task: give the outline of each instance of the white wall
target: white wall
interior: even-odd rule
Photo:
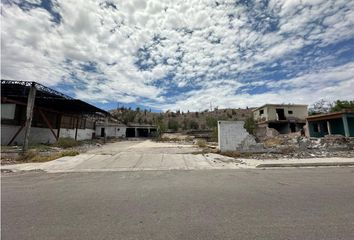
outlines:
[[[95,133],[95,130],[91,129],[78,129],[77,132],[77,140],[87,140],[92,139],[92,133]],[[67,129],[61,128],[60,131],[59,137],[62,138],[71,138],[75,139],[75,137],[76,129]]]
[[[249,136],[248,132],[244,128],[244,122],[242,121],[218,121],[218,146],[221,152],[230,151],[237,151],[241,143]]]
[[[101,128],[105,128],[105,131],[107,135],[107,137],[114,137],[118,138],[121,137],[125,137],[126,135],[126,127],[124,126],[110,126],[106,127],[102,126],[96,126],[96,137],[100,137],[101,135]]]
[[[42,143],[46,144],[51,143],[55,143],[56,139],[50,129],[46,128],[31,127],[29,138],[29,144],[38,144]],[[21,126],[7,125],[1,124],[1,145],[7,145],[11,139],[13,137],[20,127]],[[92,134],[96,131],[92,129],[78,129],[77,140],[85,140],[92,139]],[[67,129],[61,128],[60,131],[59,137],[62,138],[66,137],[75,139],[75,129]],[[24,127],[12,143],[14,145],[23,145],[25,131]],[[57,129],[53,129],[54,133],[57,134]]]

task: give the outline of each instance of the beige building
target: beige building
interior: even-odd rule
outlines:
[[[267,127],[276,129],[279,133],[284,134],[292,132],[296,132],[301,131],[306,123],[306,118],[308,115],[307,105],[287,104],[266,104],[253,110],[253,117],[258,127]]]

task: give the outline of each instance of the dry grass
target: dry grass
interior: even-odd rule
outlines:
[[[198,139],[196,143],[200,148],[203,148],[207,147],[207,143],[206,140],[202,139]]]
[[[267,139],[263,142],[263,143],[265,147],[275,147],[281,145],[283,143],[282,139],[278,138],[269,138]]]
[[[41,155],[39,151],[35,150],[30,150],[16,158],[16,161],[21,162],[45,162],[57,159],[58,158],[64,157],[67,156],[75,156],[79,154],[79,152],[70,150],[71,151],[67,151],[52,153],[48,155]]]
[[[229,151],[220,153],[222,155],[234,158],[249,158],[253,156],[254,154],[250,152],[244,152],[232,151]]]
[[[68,138],[59,138],[57,142],[54,145],[61,148],[68,148],[75,147],[81,145],[81,142],[74,140],[76,139]]]

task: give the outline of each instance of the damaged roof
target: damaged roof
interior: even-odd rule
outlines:
[[[252,110],[253,112],[263,108],[266,107],[270,106],[273,107],[306,107],[307,109],[308,105],[302,104],[265,104]]]
[[[35,86],[37,90],[36,93],[35,106],[50,111],[63,113],[76,114],[104,115],[110,115],[110,113],[94,106],[81,100],[73,98],[36,82],[25,81],[9,80],[1,80],[1,102],[15,103],[18,104],[27,105],[27,99],[29,91],[31,86]]]

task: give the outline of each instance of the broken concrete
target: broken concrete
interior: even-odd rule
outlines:
[[[218,121],[218,147],[221,152],[232,151],[237,151],[248,150],[252,148],[252,146],[256,145],[255,137],[249,134],[244,127],[244,121]]]

